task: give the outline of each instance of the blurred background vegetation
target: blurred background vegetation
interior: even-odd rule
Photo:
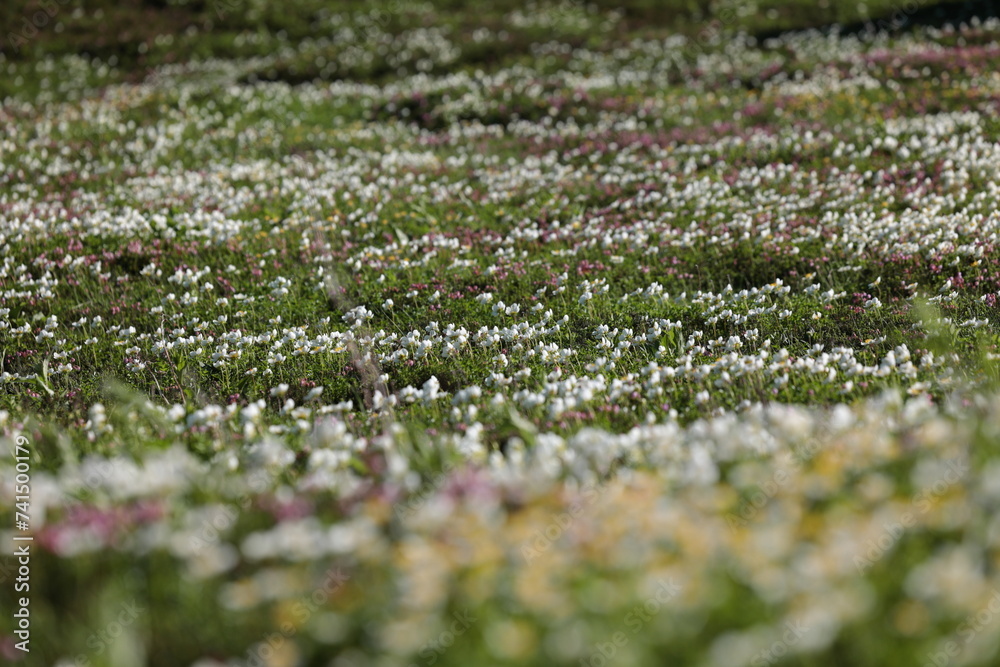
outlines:
[[[209,58],[245,58],[271,54],[306,41],[320,39],[327,50],[350,48],[349,27],[360,42],[383,33],[388,36],[423,28],[441,30],[462,51],[453,68],[502,66],[529,54],[533,43],[556,38],[574,45],[597,48],[635,37],[652,38],[679,33],[706,40],[741,31],[763,38],[785,31],[840,26],[847,32],[879,27],[905,31],[916,25],[941,25],[997,15],[1000,1],[978,0],[939,2],[932,0],[669,0],[569,0],[544,3],[546,17],[553,16],[549,8],[556,4],[564,21],[530,21],[533,12],[541,10],[537,2],[454,0],[387,0],[383,1],[265,0],[4,0],[0,5],[0,62],[24,62],[50,56],[76,54],[98,59],[118,69],[123,78],[131,78],[159,65]],[[346,75],[325,73],[321,67],[304,63],[275,72],[273,78],[295,82],[342,77]],[[403,74],[389,68],[376,68],[349,76],[377,81]],[[509,32],[501,46],[475,37],[481,29]],[[609,28],[595,33],[586,17],[614,16]]]

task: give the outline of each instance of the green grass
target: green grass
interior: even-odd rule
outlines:
[[[32,655],[15,653],[12,616],[0,623],[0,653],[28,664],[161,665],[255,662],[260,642],[279,634],[265,665],[598,664],[611,640],[620,664],[772,664],[764,651],[778,643],[783,665],[925,664],[1000,585],[994,571],[1000,264],[996,251],[999,25],[986,21],[953,33],[923,28],[878,35],[756,37],[891,16],[892,2],[629,3],[403,3],[374,12],[368,3],[70,2],[52,5],[17,1],[0,6],[0,439],[28,438],[30,463]],[[861,573],[854,562],[905,511],[915,521]],[[635,611],[666,576],[683,591],[632,630]],[[961,647],[968,664],[993,664],[990,625]],[[58,7],[33,38],[11,49],[21,18]],[[930,23],[990,6],[932,4],[913,16]],[[13,526],[16,491],[3,484],[0,526]],[[819,628],[795,643],[781,638],[788,621]],[[15,607],[13,579],[0,569],[5,609]],[[477,619],[446,642],[455,613]],[[954,482],[945,469],[966,460],[970,470]],[[15,458],[2,458],[3,480],[16,479]],[[347,575],[334,589],[323,588],[332,567]],[[134,598],[141,612],[119,623]]]

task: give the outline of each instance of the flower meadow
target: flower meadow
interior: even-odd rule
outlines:
[[[1000,19],[899,28],[923,6],[871,4],[889,17],[864,29],[786,30],[800,16],[783,6],[718,3],[718,17],[679,18],[576,2],[460,7],[398,2],[344,13],[305,1],[291,19],[269,3],[223,2],[196,15],[231,31],[189,27],[142,41],[135,53],[80,49],[80,34],[119,15],[56,2],[43,25],[7,33],[0,65],[0,522],[1,656],[14,665],[125,666],[699,665],[995,665],[1000,654],[1000,253]],[[167,2],[163,20],[179,20],[198,3]]]

